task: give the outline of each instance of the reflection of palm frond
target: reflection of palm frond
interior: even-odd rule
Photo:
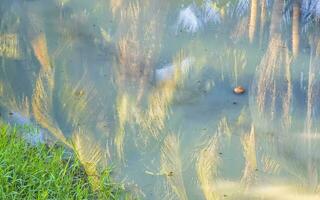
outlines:
[[[230,139],[232,135],[232,131],[230,127],[229,126],[228,121],[226,117],[223,117],[220,121],[218,125],[217,132],[218,130],[217,134],[220,136],[225,136],[223,135],[227,136],[228,139]]]
[[[197,157],[196,168],[197,173],[200,184],[206,200],[213,200],[218,199],[218,197],[215,191],[215,182],[214,180],[217,174],[218,166],[220,162],[219,156],[217,151],[218,149],[218,141],[216,137],[212,139],[211,139],[206,146],[202,149],[200,151]]]
[[[4,85],[2,81],[0,79],[0,97],[2,97],[4,93]]]
[[[156,53],[159,49],[161,44],[159,41],[161,38],[163,23],[161,23],[164,18],[160,14],[164,11],[159,8],[163,3],[155,5],[148,1],[132,1],[121,7],[119,21],[119,39],[117,43],[118,56],[118,60],[120,64],[116,66],[115,70],[117,74],[117,83],[120,90],[127,90],[128,86],[135,86],[134,90],[137,93],[136,98],[139,104],[144,96],[145,98],[145,92],[149,85],[148,83],[153,69],[149,67],[154,65]],[[117,1],[120,5],[123,3]]]
[[[38,60],[41,65],[41,68],[38,79],[37,79],[32,100],[32,108],[34,116],[37,121],[40,125],[48,130],[55,136],[64,143],[69,146],[70,146],[54,119],[52,118],[53,110],[53,100],[54,78],[54,73],[50,63],[49,58],[47,47],[46,38],[44,34],[40,34],[37,38],[32,41],[32,46],[35,54]]]
[[[243,107],[237,119],[237,122],[236,123],[238,127],[250,127],[251,125],[251,121],[252,121],[249,108],[247,107]]]
[[[49,57],[48,53],[46,37],[45,34],[42,33],[32,41],[32,47],[34,51],[34,53],[39,62],[41,66],[43,71],[49,72],[51,70],[51,66]]]
[[[146,113],[144,124],[145,128],[152,130],[151,134],[156,138],[158,137],[158,131],[162,130],[165,126],[166,119],[168,118],[169,105],[173,97],[173,93],[175,89],[175,88],[174,84],[170,83],[165,84],[161,89],[156,89],[152,94],[149,99],[149,107]]]
[[[241,16],[242,16],[246,13],[249,8],[249,0],[239,0],[235,8],[235,11],[234,11],[236,15]]]
[[[161,165],[161,171],[165,173],[167,182],[171,188],[179,198],[179,199],[186,200],[187,196],[182,176],[182,165],[180,157],[180,153],[179,151],[180,145],[177,136],[173,135],[168,135],[164,140],[163,147],[162,145],[161,151],[161,155],[160,159]]]
[[[0,56],[9,58],[14,59],[18,59],[22,56],[21,55],[18,37],[17,34],[2,34],[4,35],[0,35]]]
[[[45,128],[61,141],[67,145],[70,146],[65,137],[58,126],[58,125],[52,117],[53,111],[52,93],[53,87],[52,89],[53,78],[49,74],[41,73],[39,76],[37,81],[32,99],[32,106],[33,114],[37,122],[44,128]]]
[[[74,132],[72,138],[73,148],[78,158],[84,167],[87,175],[88,175],[92,185],[94,189],[98,189],[100,181],[99,178],[98,165],[100,161],[101,161],[103,157],[103,153],[102,150],[99,145],[97,145],[95,141],[93,141],[88,137],[88,133],[83,130],[79,129]]]
[[[125,134],[125,126],[128,120],[129,115],[128,114],[128,96],[126,95],[122,95],[117,101],[117,111],[118,121],[119,125],[117,133],[115,137],[115,141],[114,141],[116,146],[118,158],[121,160],[125,159],[124,158],[124,149],[123,149]]]
[[[158,138],[160,132],[165,126],[166,120],[168,119],[170,110],[170,105],[172,102],[178,85],[183,83],[183,79],[181,69],[182,62],[184,57],[181,52],[174,60],[174,71],[172,80],[167,80],[162,83],[156,88],[152,91],[149,97],[149,105],[144,118],[146,119],[142,123],[143,127],[150,132],[153,137]]]
[[[28,97],[25,96],[21,98],[17,98],[14,94],[14,92],[11,86],[11,85],[6,82],[4,82],[0,81],[0,105],[12,111],[12,112],[16,112],[22,115],[27,118],[30,118],[30,103]]]
[[[243,146],[245,161],[245,167],[242,179],[242,182],[247,185],[252,184],[256,177],[255,173],[257,168],[256,153],[256,148],[255,131],[253,126],[252,124],[251,130],[249,134],[243,136],[241,140]]]
[[[54,61],[54,59],[59,57],[63,52],[65,50],[69,48],[71,48],[75,41],[75,37],[74,39],[73,36],[69,35],[71,36],[67,36],[63,41],[63,44],[58,47],[52,54],[52,58]]]
[[[231,32],[230,37],[232,40],[237,41],[241,40],[247,33],[248,29],[246,28],[247,26],[247,21],[248,21],[247,17],[243,17],[245,18],[241,18],[234,28],[235,29]]]
[[[93,131],[101,131],[97,127],[97,120],[99,113],[100,105],[95,101],[96,97],[96,91],[86,78],[86,74],[84,73],[83,77],[74,84],[68,78],[66,74],[60,79],[61,85],[55,85],[58,87],[56,99],[58,103],[56,107],[59,111],[59,123],[60,127],[67,128],[72,131],[72,143],[71,145],[83,166],[84,166],[85,170],[94,189],[99,189],[100,185],[100,176],[98,167],[106,168],[108,156],[107,149],[103,149],[95,139]],[[87,84],[84,87],[83,83]]]
[[[266,155],[262,157],[261,160],[263,168],[264,173],[275,174],[279,173],[280,169],[280,165],[278,161],[274,159],[273,160],[270,156]]]
[[[87,83],[86,87],[81,87],[82,79],[73,87],[67,80],[63,84],[62,88],[60,88],[58,97],[60,102],[61,110],[63,114],[63,118],[65,118],[65,123],[72,126],[73,128],[83,123],[89,124],[89,122],[93,122],[96,116],[96,110],[90,108],[91,104],[93,104],[92,100],[95,98],[95,92],[94,88]]]

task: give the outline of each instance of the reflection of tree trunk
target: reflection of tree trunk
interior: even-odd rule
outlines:
[[[280,34],[281,29],[281,25],[282,13],[284,5],[284,0],[275,0],[273,6],[271,19],[270,32],[270,38],[274,36],[276,35],[274,34]]]
[[[291,118],[290,114],[291,106],[292,94],[291,71],[291,66],[290,68],[291,61],[286,44],[282,41],[280,28],[282,16],[282,9],[284,4],[284,0],[278,0],[274,2],[272,13],[270,29],[270,37],[267,50],[261,61],[260,65],[258,67],[258,72],[257,81],[254,87],[257,89],[251,93],[255,95],[255,103],[256,103],[259,115],[265,120],[272,120],[275,124],[275,126],[280,126],[284,128],[289,128],[291,125]],[[279,120],[281,114],[281,120]]]
[[[260,45],[261,45],[263,40],[264,30],[266,18],[266,0],[261,0],[261,9],[260,24]]]
[[[300,4],[299,0],[294,0],[293,8],[292,25],[292,48],[293,56],[296,57],[298,55],[299,51],[299,39],[300,41],[299,34],[299,28],[300,10]]]
[[[113,16],[115,16],[115,15],[120,9],[123,3],[124,3],[123,0],[111,0],[110,3],[110,5]]]
[[[310,58],[309,75],[308,85],[307,102],[307,114],[305,128],[306,139],[308,164],[308,186],[313,189],[317,187],[318,183],[318,174],[316,170],[315,171],[316,164],[312,157],[312,153],[314,149],[312,143],[312,137],[315,131],[317,133],[317,125],[316,121],[318,120],[316,113],[318,112],[319,108],[317,101],[319,94],[320,89],[319,86],[319,79],[317,75],[320,71],[320,41],[319,36],[315,36],[310,40],[311,52]]]
[[[257,6],[258,2],[257,0],[251,0],[251,6],[249,22],[249,41],[252,42],[254,38],[256,27],[257,10]]]

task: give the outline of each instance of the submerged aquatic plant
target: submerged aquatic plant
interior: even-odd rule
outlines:
[[[163,144],[161,148],[161,157],[160,155],[161,170],[159,170],[163,172],[167,175],[165,177],[168,184],[179,199],[184,200],[188,199],[187,196],[183,180],[182,171],[182,162],[180,156],[180,145],[179,140],[176,135],[170,134],[164,139]]]
[[[197,154],[196,168],[198,179],[206,200],[212,200],[219,199],[219,196],[216,191],[217,189],[215,183],[215,179],[217,175],[218,171],[218,167],[221,161],[220,160],[218,152],[218,145],[219,145],[217,137],[213,137],[215,138],[210,139],[204,147],[200,150],[198,156]]]

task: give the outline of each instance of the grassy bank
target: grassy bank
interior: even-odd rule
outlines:
[[[22,138],[18,136],[20,129],[4,125],[0,125],[0,199],[123,199],[125,195],[122,188],[118,185],[113,183],[110,177],[110,170],[106,170],[101,177],[100,189],[94,191],[89,182],[89,178],[86,174],[79,161],[75,158],[71,158],[67,159],[63,158],[65,151],[63,147],[49,147],[41,144],[34,146],[27,144]]]

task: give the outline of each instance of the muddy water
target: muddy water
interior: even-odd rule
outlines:
[[[106,166],[114,166],[114,177],[137,197],[143,199],[318,199],[319,191],[319,101],[320,38],[319,22],[320,4],[317,0],[289,1],[209,1],[169,1],[135,0],[85,1],[65,0],[47,1],[1,1],[0,6],[1,33],[0,100],[1,121],[16,124],[39,126],[43,134],[49,134],[77,152],[88,173],[97,173]],[[236,95],[233,91],[238,86],[245,88],[245,93]]]

